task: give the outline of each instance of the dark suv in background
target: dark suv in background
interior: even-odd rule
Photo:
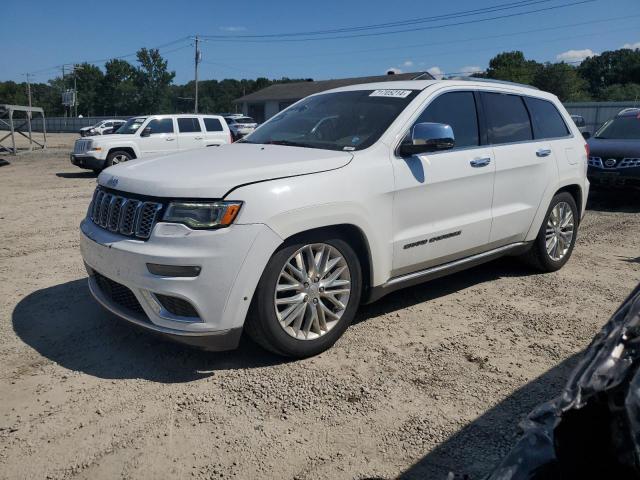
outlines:
[[[588,141],[590,152],[588,171],[588,178],[592,186],[631,187],[640,188],[640,108],[629,108],[623,110],[614,118],[607,121]]]

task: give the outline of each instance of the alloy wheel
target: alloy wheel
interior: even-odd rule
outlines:
[[[563,259],[569,250],[571,246],[574,234],[574,218],[572,210],[570,206],[567,202],[558,202],[549,214],[545,233],[546,249],[550,258],[555,261],[559,261]]]
[[[348,304],[351,292],[351,274],[347,262],[338,249],[326,243],[307,244],[292,254],[281,270],[277,280],[274,295],[275,313],[280,325],[289,336],[302,340],[313,340],[326,334],[338,324]]]
[[[119,155],[115,155],[112,160],[112,163],[113,165],[128,161],[128,157],[126,155],[120,154]]]

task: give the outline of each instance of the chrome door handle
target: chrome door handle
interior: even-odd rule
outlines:
[[[167,141],[173,141],[176,139],[174,138],[169,138],[171,137],[164,139]]]
[[[491,161],[491,157],[481,157],[483,158],[474,159],[470,161],[470,165],[475,168],[482,167],[489,165]]]
[[[202,137],[194,137],[195,140],[201,140],[204,138]]]
[[[545,157],[550,155],[551,153],[551,149],[540,149],[536,151],[536,155],[539,157]]]

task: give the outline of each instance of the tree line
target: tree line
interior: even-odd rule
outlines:
[[[580,64],[575,66],[564,62],[552,63],[542,63],[526,59],[522,51],[503,52],[492,58],[486,71],[474,74],[471,76],[511,81],[532,85],[542,90],[551,92],[564,102],[587,101],[629,101],[640,100],[640,50],[620,49],[612,51],[606,51],[599,55],[584,59]]]
[[[168,63],[156,49],[142,48],[136,53],[136,64],[120,59],[112,59],[105,64],[103,69],[89,63],[77,64],[74,75],[78,91],[78,113],[87,116],[124,116],[157,113],[181,113],[193,111],[195,88],[194,81],[181,85],[173,84],[175,72],[168,69]],[[541,63],[527,59],[521,51],[503,52],[492,58],[487,69],[471,76],[511,81],[532,85],[555,94],[564,102],[577,101],[629,101],[640,100],[640,50],[619,49],[588,58],[577,65],[565,63]],[[276,83],[309,80],[284,78],[276,80],[261,77],[256,79],[243,79],[205,80],[199,82],[199,111],[211,113],[236,111],[233,100]],[[60,100],[62,92],[73,85],[72,75],[52,79],[45,83],[31,83],[33,105],[43,107],[48,116],[59,116],[65,112]],[[26,82],[0,81],[0,103],[28,105]]]

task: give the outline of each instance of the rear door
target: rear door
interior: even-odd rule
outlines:
[[[150,120],[147,125],[140,129],[140,132],[150,128],[150,135],[145,137],[139,136],[138,143],[143,156],[162,155],[177,151],[178,147],[175,130],[175,126],[172,117],[166,117],[162,118],[155,118]]]
[[[177,117],[178,133],[179,150],[188,150],[204,147],[204,133],[199,118],[194,116],[194,117]]]
[[[392,276],[406,274],[474,254],[486,249],[491,227],[491,209],[495,164],[492,155],[492,149],[485,145],[480,132],[475,92],[463,90],[443,93],[429,103],[414,123],[429,122],[443,123],[451,126],[455,137],[455,147],[450,150],[428,153],[402,158],[394,158],[394,171],[396,187],[393,209],[394,252]]]
[[[220,117],[202,117],[205,131],[205,146],[215,146],[231,142],[230,141],[230,133],[224,127],[225,120]]]
[[[523,97],[517,94],[493,92],[481,92],[481,98],[486,119],[488,140],[492,144],[495,161],[495,179],[492,210],[493,220],[490,238],[490,243],[496,246],[523,241],[530,227],[547,189],[554,183],[558,176],[554,152],[550,142],[546,140],[534,141],[534,133],[530,115]]]

